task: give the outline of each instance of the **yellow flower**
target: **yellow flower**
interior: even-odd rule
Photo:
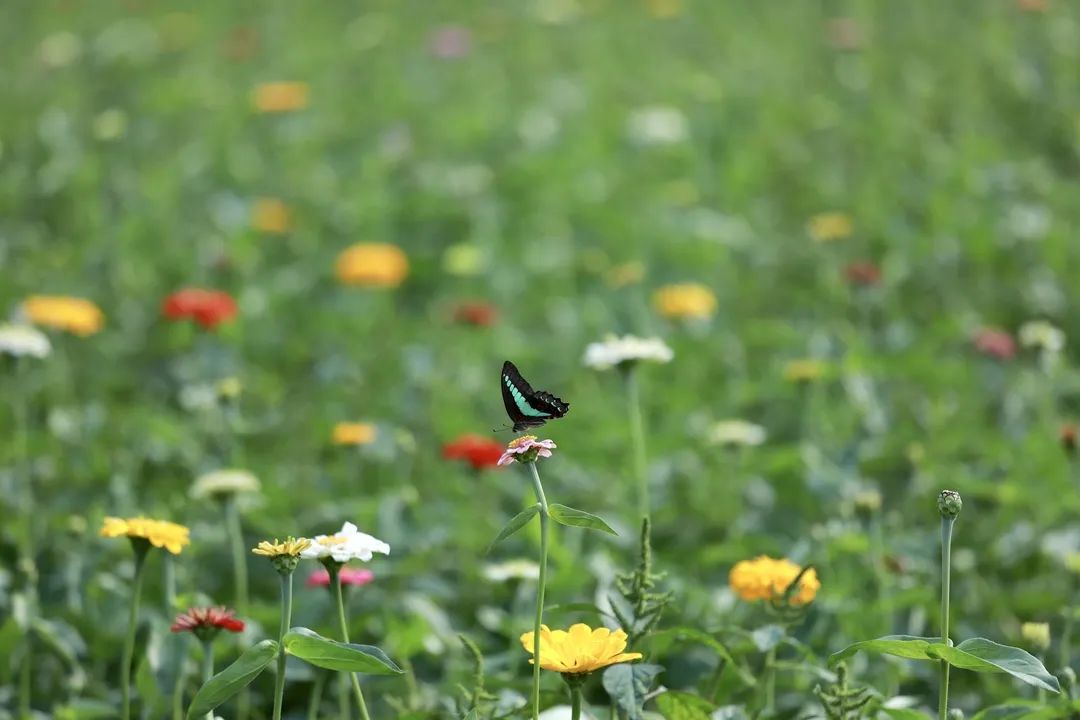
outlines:
[[[251,551],[257,555],[272,558],[286,557],[299,558],[301,552],[306,549],[311,545],[311,540],[304,538],[296,538],[289,536],[286,540],[280,541],[276,538],[272,541],[262,541]]]
[[[349,247],[338,256],[335,267],[336,276],[343,284],[390,288],[397,287],[409,273],[409,259],[400,248],[391,244],[381,243],[361,243]]]
[[[375,439],[377,431],[375,425],[369,423],[355,422],[343,422],[335,425],[333,432],[333,443],[339,445],[363,445],[372,443]]]
[[[28,320],[34,324],[68,331],[80,336],[88,336],[96,333],[104,326],[104,317],[102,311],[93,303],[86,299],[64,296],[51,296],[35,295],[27,298],[22,305],[22,312]]]
[[[559,630],[552,631],[545,625],[541,625],[540,642],[540,664],[542,668],[568,674],[584,674],[615,664],[640,659],[642,653],[625,653],[627,635],[622,629],[613,631],[602,627],[594,630],[581,622],[570,627],[569,631]],[[531,655],[534,650],[534,632],[526,632],[519,638],[523,646]]]
[[[1026,642],[1034,649],[1039,652],[1044,652],[1049,648],[1051,643],[1050,628],[1048,623],[1026,622],[1021,624],[1021,637]]]
[[[104,537],[127,537],[147,540],[154,547],[163,548],[173,554],[179,554],[184,547],[190,544],[189,527],[166,521],[154,520],[142,517],[128,518],[105,517],[100,534]]]
[[[704,318],[713,314],[717,306],[717,299],[711,290],[705,286],[697,283],[683,283],[664,286],[658,289],[653,296],[653,302],[656,309],[663,316],[674,319],[693,318]]]
[[[682,10],[682,0],[647,0],[646,4],[649,12],[654,17],[660,19],[672,18],[678,16]]]
[[[284,112],[306,108],[309,98],[309,89],[307,84],[302,82],[268,82],[256,86],[252,94],[252,101],[255,108],[262,113]]]
[[[760,556],[752,560],[739,561],[729,573],[729,585],[738,596],[746,601],[767,600],[779,600],[802,570],[800,566],[786,559],[773,559],[766,556]],[[810,568],[802,576],[799,586],[791,595],[790,600],[791,605],[804,605],[813,601],[821,585],[814,569]]]
[[[255,229],[265,233],[282,234],[288,232],[292,224],[292,213],[290,209],[282,200],[275,198],[258,198],[253,204],[251,216],[251,223]]]
[[[815,242],[822,243],[845,239],[853,233],[853,223],[849,216],[840,212],[826,212],[811,217],[807,224],[807,231]]]
[[[791,382],[810,382],[822,378],[828,370],[828,365],[823,361],[811,358],[790,361],[784,366],[783,373],[785,379]]]

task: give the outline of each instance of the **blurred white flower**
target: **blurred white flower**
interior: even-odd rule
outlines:
[[[51,351],[51,344],[46,335],[37,329],[27,325],[9,324],[2,324],[0,328],[0,354],[6,354],[18,357],[27,356],[39,358],[47,357]]]
[[[259,492],[260,484],[256,476],[246,470],[238,469],[222,469],[201,475],[195,480],[191,487],[190,492],[191,498],[202,499],[221,496],[253,492]]]
[[[590,343],[586,348],[583,363],[588,367],[599,370],[604,370],[643,360],[652,362],[665,363],[670,362],[674,356],[673,350],[659,338],[641,338],[631,335],[620,337],[610,334],[601,342]]]
[[[489,564],[483,568],[483,574],[486,579],[495,582],[503,582],[516,579],[533,580],[539,580],[539,565],[534,561],[527,559],[514,559],[502,562]]]
[[[302,558],[323,560],[329,558],[341,563],[356,559],[366,562],[372,560],[373,553],[390,554],[389,545],[365,533],[359,532],[357,526],[350,522],[346,522],[338,533],[331,535],[321,535],[313,538],[310,546],[301,553]]]
[[[1060,353],[1065,348],[1066,337],[1064,332],[1047,321],[1030,321],[1025,323],[1020,327],[1018,335],[1022,346],[1029,348],[1034,348],[1050,354]]]
[[[645,146],[654,145],[668,145],[683,142],[689,137],[689,125],[685,116],[679,109],[669,106],[648,106],[632,111],[627,122],[627,134],[630,140],[636,144]]]
[[[765,427],[740,419],[731,419],[715,423],[709,430],[707,436],[710,443],[720,445],[734,445],[755,446],[763,444],[767,438],[767,433]]]
[[[79,58],[82,53],[82,41],[78,36],[68,31],[62,31],[45,37],[39,46],[39,57],[44,64],[54,68],[63,67],[71,64]]]

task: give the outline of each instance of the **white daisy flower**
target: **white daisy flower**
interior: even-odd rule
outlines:
[[[604,370],[639,361],[646,361],[662,363],[670,362],[674,356],[673,350],[658,338],[641,338],[631,335],[620,337],[609,335],[601,342],[590,343],[586,349],[583,362],[587,367],[599,370]]]
[[[1021,326],[1018,333],[1020,342],[1024,347],[1035,348],[1050,354],[1058,354],[1064,349],[1066,342],[1065,332],[1048,322],[1041,321],[1028,321]]]
[[[718,422],[713,425],[708,432],[707,437],[712,444],[721,445],[732,445],[755,446],[763,444],[767,438],[767,432],[764,427],[741,419],[732,419]]]
[[[627,121],[627,135],[634,144],[645,146],[655,146],[676,144],[688,140],[690,133],[689,124],[685,115],[677,108],[669,106],[648,106],[637,109],[630,114]]]
[[[495,582],[503,582],[516,579],[531,580],[539,580],[539,565],[534,561],[522,558],[509,560],[502,562],[489,564],[484,567],[483,574],[486,579]]]
[[[236,469],[222,469],[201,475],[195,480],[190,489],[190,496],[196,499],[202,499],[219,496],[252,492],[259,492],[260,484],[256,476],[246,470]]]
[[[11,324],[2,324],[0,328],[0,354],[6,354],[18,357],[27,356],[39,358],[47,357],[51,351],[51,345],[47,336],[37,329],[27,325]]]
[[[301,553],[301,558],[323,560],[330,558],[339,563],[345,563],[355,559],[366,562],[371,560],[374,553],[390,554],[390,545],[365,533],[359,532],[357,526],[350,522],[346,522],[338,533],[331,535],[320,535],[313,538],[310,546]]]

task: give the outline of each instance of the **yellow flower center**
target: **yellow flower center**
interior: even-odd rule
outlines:
[[[528,444],[537,440],[537,436],[531,435],[525,435],[516,438],[509,443],[508,448],[515,449]]]

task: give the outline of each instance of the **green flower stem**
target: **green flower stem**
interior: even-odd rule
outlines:
[[[768,650],[765,657],[764,690],[764,710],[765,714],[771,714],[775,708],[776,684],[776,647],[774,646]]]
[[[31,627],[36,612],[37,586],[37,577],[33,551],[35,534],[36,503],[29,460],[28,421],[28,409],[25,395],[24,362],[19,358],[14,359],[15,390],[12,395],[15,432],[16,466],[20,475],[17,479],[23,492],[22,509],[25,524],[19,538],[18,567],[24,578],[23,590],[26,598],[27,622],[24,632],[22,654],[20,662],[18,699],[19,718],[29,718],[31,713],[33,658],[33,639]]]
[[[953,528],[955,521],[955,517],[943,516],[941,528],[942,543],[941,580],[941,637],[943,643],[949,644],[949,623],[951,576],[951,547]],[[941,682],[939,702],[939,720],[946,720],[948,712],[948,698],[950,665],[943,659],[940,663],[940,674]]]
[[[344,674],[337,675],[338,711],[340,720],[350,720],[350,715],[349,683]]]
[[[176,577],[174,560],[171,553],[165,553],[162,558],[163,564],[164,608],[166,617],[171,617],[176,608]]]
[[[140,539],[133,539],[132,543],[135,554],[135,567],[127,633],[122,652],[121,673],[122,720],[130,720],[131,716],[130,707],[130,686],[139,609],[146,559],[150,546],[148,541]]]
[[[247,611],[248,601],[247,551],[244,541],[240,514],[235,494],[229,494],[224,501],[224,507],[225,519],[231,548],[234,579],[235,604],[239,612]]]
[[[571,720],[580,720],[582,700],[580,684],[577,686],[571,687],[570,691],[571,695]]]
[[[343,642],[350,643],[339,571],[341,566],[336,563],[327,563],[327,567],[334,590],[336,603],[339,617],[340,630]],[[349,673],[352,685],[363,720],[370,720],[370,716],[365,702],[359,680],[356,673]]]
[[[283,639],[290,626],[292,607],[292,572],[279,572],[281,577],[281,609],[278,640],[279,647],[277,657],[277,674],[275,682],[275,691],[273,711],[273,720],[281,720],[286,670],[286,655],[283,643]]]
[[[635,469],[635,476],[637,487],[637,499],[639,522],[650,517],[650,502],[648,484],[648,472],[644,423],[640,397],[640,388],[636,368],[630,367],[624,371],[631,434],[631,443],[633,450]]]
[[[550,518],[548,505],[535,462],[527,463],[530,470],[536,497],[541,507],[539,515],[541,532],[540,543],[540,564],[533,638],[533,664],[532,709],[533,720],[538,720],[539,716],[540,696],[540,674],[541,670],[540,659],[540,635],[542,622],[547,573],[549,522]]]
[[[317,720],[322,699],[323,691],[327,675],[325,670],[316,672],[308,707],[307,720]]]
[[[203,651],[202,664],[202,676],[204,684],[210,680],[214,674],[214,658],[213,654],[212,641],[208,639],[203,641],[202,646]],[[206,720],[214,720],[214,712],[209,712],[206,717]]]

